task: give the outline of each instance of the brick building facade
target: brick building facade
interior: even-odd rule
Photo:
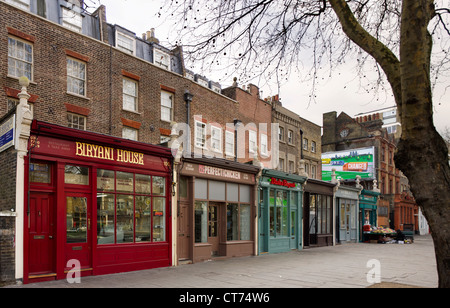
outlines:
[[[17,104],[20,90],[19,77],[26,76],[31,81],[27,89],[34,120],[40,123],[57,124],[63,131],[65,127],[97,134],[128,139],[146,144],[167,144],[174,123],[190,123],[192,152],[197,147],[201,154],[211,154],[216,157],[234,160],[236,147],[245,152],[237,161],[244,163],[254,160],[255,154],[250,151],[250,140],[265,154],[269,154],[271,143],[271,104],[260,99],[258,89],[252,85],[248,91],[232,87],[222,94],[220,85],[185,70],[183,61],[182,48],[168,49],[158,43],[153,30],[139,38],[126,28],[106,23],[106,8],[102,5],[93,14],[89,14],[74,1],[61,1],[55,0],[39,1],[31,0],[6,3],[0,0],[0,59],[0,97],[0,118],[12,111]],[[18,276],[14,272],[14,234],[15,218],[5,214],[0,217],[1,244],[0,274],[3,280],[12,280]],[[1,177],[9,178],[2,187],[0,211],[10,211],[8,197],[15,204],[15,152],[9,149],[1,154]],[[257,124],[257,131],[247,129],[244,136],[245,144],[240,143],[236,146],[234,138],[234,122],[238,118],[244,126],[250,123]],[[266,166],[270,166],[270,155],[259,158]],[[186,92],[192,95],[188,118]],[[267,123],[267,129],[259,130],[259,123]]]

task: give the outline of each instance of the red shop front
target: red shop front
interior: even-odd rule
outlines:
[[[79,270],[82,276],[107,274],[171,266],[171,221],[170,217],[171,191],[171,161],[172,157],[170,149],[109,136],[71,129],[42,122],[34,121],[29,146],[29,155],[25,160],[25,178],[29,179],[25,186],[24,231],[24,283],[29,283],[54,279],[61,280]]]

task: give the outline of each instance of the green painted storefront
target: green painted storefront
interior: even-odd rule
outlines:
[[[276,170],[264,169],[259,183],[258,234],[258,250],[259,254],[268,253],[275,253],[286,252],[292,250],[298,250],[302,248],[302,212],[303,190],[302,185],[306,182],[306,177],[291,174],[287,174]]]
[[[359,237],[360,241],[364,241],[363,234],[363,228],[364,224],[368,223],[373,226],[377,226],[377,204],[380,193],[375,191],[371,191],[363,189],[359,197],[359,207],[360,211],[359,214],[359,222],[360,224],[359,229],[360,235]]]

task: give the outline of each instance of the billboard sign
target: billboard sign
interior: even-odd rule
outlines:
[[[0,153],[4,151],[10,147],[14,145],[14,141],[15,121],[15,115],[14,115],[0,125]]]
[[[331,181],[332,169],[336,169],[337,179],[342,179],[346,180],[351,179],[355,179],[358,174],[363,179],[375,179],[375,162],[374,158],[375,150],[374,146],[368,148],[352,149],[343,151],[323,153],[322,156],[322,180],[327,181]]]

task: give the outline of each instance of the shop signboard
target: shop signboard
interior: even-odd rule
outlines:
[[[15,123],[15,115],[14,115],[0,125],[0,153],[4,151],[10,147],[14,145]]]
[[[335,152],[322,153],[322,179],[325,181],[331,181],[332,170],[336,168],[336,173],[337,179],[341,179],[345,180],[350,179],[355,179],[358,174],[363,179],[374,179],[375,162],[374,157],[375,151],[375,147],[370,147],[366,148],[362,148]]]

